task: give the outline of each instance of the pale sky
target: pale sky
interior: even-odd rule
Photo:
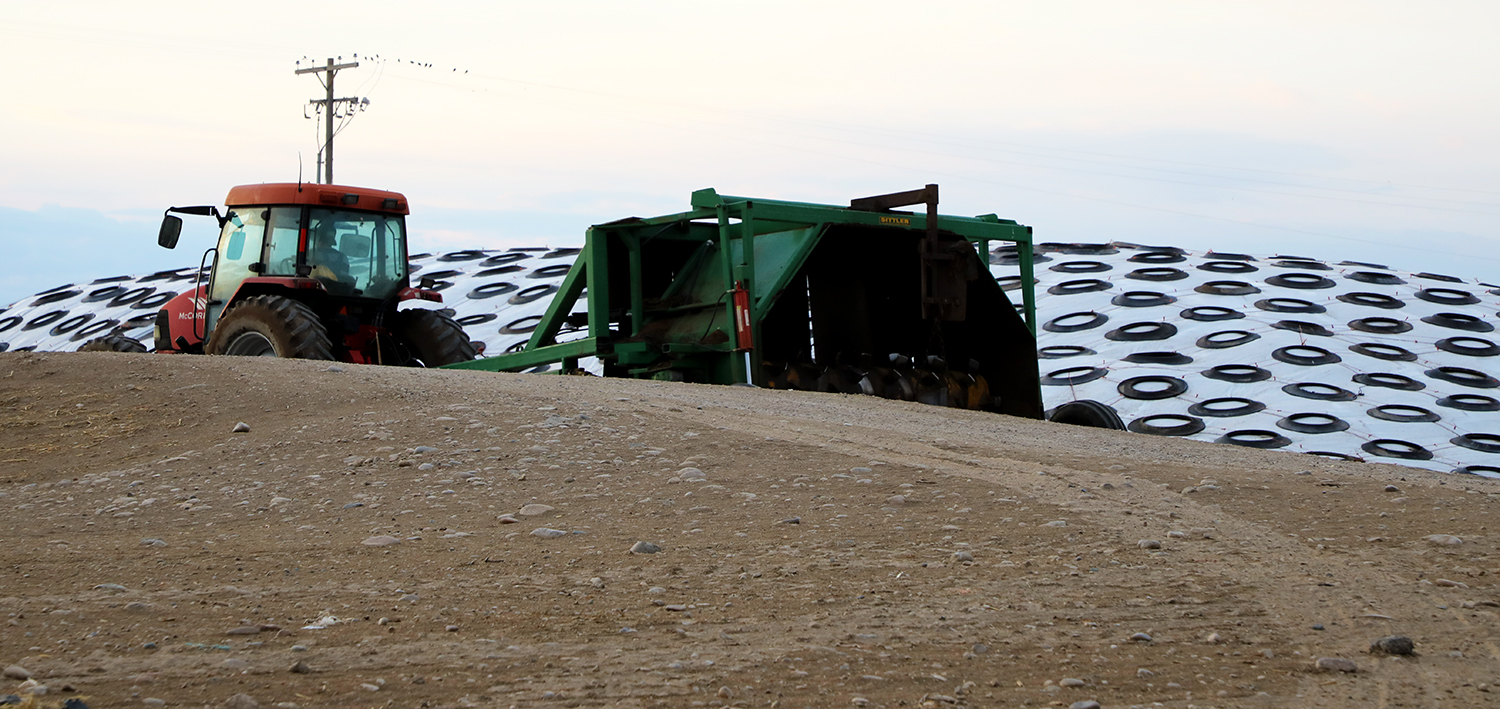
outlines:
[[[358,55],[361,66],[338,74],[337,94],[371,99],[335,140],[337,182],[397,190],[410,197],[413,250],[577,244],[590,223],[686,210],[690,191],[712,186],[727,194],[842,204],[855,197],[941,184],[945,214],[993,213],[1034,226],[1038,241],[1111,241],[1370,262],[1500,281],[1500,99],[1496,82],[1500,6],[1494,3],[1270,2],[553,2],[397,3],[5,2],[0,26],[0,179],[0,306],[62,283],[194,265],[214,236],[208,219],[190,225],[177,252],[158,249],[153,238],[162,210],[171,205],[220,204],[232,184],[297,180],[314,178],[321,132],[303,113],[322,89],[313,77],[293,75],[298,63]]]

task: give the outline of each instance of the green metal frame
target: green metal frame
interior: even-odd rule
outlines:
[[[692,211],[651,218],[625,220],[593,226],[587,230],[584,246],[523,350],[448,366],[452,368],[494,371],[519,371],[554,362],[564,363],[564,371],[575,369],[578,358],[617,354],[623,362],[630,360],[633,343],[611,341],[610,317],[614,304],[610,302],[609,236],[617,237],[627,250],[630,285],[628,309],[634,332],[620,334],[637,336],[647,314],[642,286],[641,243],[654,238],[716,243],[723,292],[738,281],[749,290],[756,351],[760,349],[759,324],[814,248],[822,231],[830,225],[854,225],[926,231],[927,216],[921,213],[864,211],[838,206],[720,195],[712,188],[695,191],[691,197]],[[1033,336],[1036,332],[1032,228],[991,214],[972,217],[938,215],[938,229],[971,241],[987,264],[991,240],[1018,244],[1024,319]],[[692,350],[725,354],[735,351],[733,299],[721,296],[712,302],[705,300],[676,307],[680,310],[723,308],[723,318],[712,318],[728,338],[720,345],[666,345],[675,352],[687,354]],[[561,343],[555,340],[586,287],[588,300],[588,337]],[[743,358],[729,357],[730,381],[747,381]],[[758,261],[773,275],[765,284],[756,278]]]

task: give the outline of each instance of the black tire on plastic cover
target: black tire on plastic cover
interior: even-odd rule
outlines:
[[[1076,332],[1097,327],[1108,321],[1108,316],[1094,311],[1085,311],[1067,314],[1054,318],[1043,324],[1043,329],[1049,332],[1056,332],[1061,333]]]
[[[1354,462],[1366,462],[1363,458],[1342,453],[1326,451],[1307,451],[1303,454],[1325,458],[1338,460],[1342,460]]]
[[[1097,279],[1079,279],[1061,282],[1048,288],[1048,293],[1054,295],[1071,295],[1106,290],[1111,288],[1115,285],[1108,281]]]
[[[458,318],[455,320],[459,325],[465,327],[482,324],[496,320],[499,316],[494,313],[481,313]]]
[[[1187,382],[1179,378],[1163,375],[1144,375],[1129,378],[1119,384],[1117,389],[1121,395],[1129,399],[1142,400],[1157,400],[1170,398],[1180,395],[1188,390]]]
[[[87,341],[76,350],[82,352],[115,352],[144,353],[148,351],[145,345],[120,333],[113,333]]]
[[[73,341],[87,341],[93,339],[101,333],[107,333],[114,330],[121,322],[116,319],[106,319],[102,320],[95,320],[75,331],[69,339]]]
[[[1099,261],[1071,261],[1055,264],[1048,269],[1056,272],[1069,274],[1101,272],[1112,270],[1112,266]]]
[[[1239,346],[1260,339],[1260,335],[1252,332],[1241,330],[1227,330],[1209,334],[1199,338],[1196,343],[1198,347],[1205,349],[1221,349]]]
[[[1456,445],[1473,450],[1489,453],[1500,453],[1500,435],[1485,433],[1470,433],[1460,435],[1451,439],[1450,442]]]
[[[418,360],[425,366],[434,367],[474,360],[477,356],[476,350],[461,326],[448,315],[433,310],[413,309],[398,312],[394,332]]]
[[[304,303],[278,295],[261,295],[248,298],[233,306],[220,317],[205,348],[207,354],[246,356],[269,356],[315,360],[334,360],[331,343],[325,327],[311,308]]]
[[[1275,349],[1272,354],[1273,358],[1280,362],[1301,366],[1315,366],[1342,362],[1341,357],[1325,349],[1309,345],[1294,345]]]
[[[1203,322],[1212,322],[1237,319],[1242,319],[1246,317],[1243,313],[1232,309],[1215,306],[1195,306],[1183,310],[1180,316],[1186,319]]]
[[[1220,295],[1233,296],[1257,294],[1261,292],[1259,288],[1245,282],[1229,280],[1210,281],[1193,288],[1196,292],[1213,295]]]
[[[1356,344],[1349,347],[1350,351],[1370,357],[1387,361],[1414,361],[1418,360],[1418,355],[1399,346],[1373,342]]]
[[[1234,274],[1255,272],[1260,269],[1247,263],[1238,263],[1230,261],[1209,261],[1197,266],[1197,269],[1214,273],[1229,273]]]
[[[1158,414],[1142,417],[1134,420],[1127,425],[1127,430],[1138,433],[1167,436],[1189,436],[1194,435],[1204,430],[1205,426],[1204,422],[1199,418],[1177,414]]]
[[[1251,383],[1263,381],[1272,378],[1272,372],[1252,365],[1240,364],[1228,364],[1215,366],[1203,371],[1202,376],[1212,379],[1234,383]]]
[[[526,278],[550,278],[565,276],[571,268],[571,264],[555,264],[538,268],[527,274]]]
[[[1500,380],[1484,372],[1455,366],[1443,366],[1428,370],[1424,373],[1430,377],[1465,386],[1477,388],[1495,388],[1500,387]]]
[[[1444,288],[1425,288],[1416,292],[1416,297],[1425,301],[1445,305],[1462,305],[1475,304],[1481,302],[1479,298],[1464,290]]]
[[[1397,439],[1375,439],[1361,445],[1361,449],[1375,456],[1415,460],[1430,460],[1433,456],[1432,452],[1418,444]]]
[[[1147,322],[1131,323],[1106,333],[1105,338],[1112,341],[1155,341],[1168,339],[1177,334],[1178,330],[1174,324],[1163,322]]]
[[[558,290],[557,286],[549,284],[541,284],[543,285],[532,286],[519,291],[507,299],[508,304],[517,305],[529,303],[556,292]]]
[[[1401,285],[1406,283],[1406,281],[1393,274],[1382,273],[1366,271],[1356,271],[1345,276],[1346,278],[1360,282],[1382,285]]]
[[[1179,280],[1187,278],[1190,274],[1180,269],[1169,267],[1150,267],[1133,270],[1124,276],[1130,279],[1157,282],[1163,282]]]
[[[480,266],[489,267],[509,264],[532,257],[528,254],[517,252],[507,252],[502,254],[488,258],[481,263]]]
[[[1294,320],[1281,320],[1272,325],[1273,328],[1296,332],[1300,334],[1324,337],[1331,337],[1335,334],[1330,330],[1322,325],[1310,322]]]
[[[1271,265],[1275,267],[1292,269],[1297,268],[1306,270],[1327,271],[1333,270],[1330,266],[1321,262],[1295,258],[1287,258],[1289,259],[1273,261]]]
[[[1488,357],[1500,355],[1500,346],[1484,338],[1461,336],[1440,339],[1436,344],[1437,348],[1444,351],[1465,356],[1480,357]]]
[[[1264,279],[1266,283],[1286,288],[1297,289],[1322,289],[1335,287],[1336,283],[1330,279],[1315,274],[1294,272],[1274,276]]]
[[[1330,414],[1316,412],[1292,413],[1275,423],[1278,428],[1299,433],[1314,434],[1332,433],[1348,430],[1351,426],[1345,421]]]
[[[539,326],[542,319],[542,315],[531,315],[517,319],[500,328],[498,332],[505,335],[526,334],[533,332]],[[524,341],[517,344],[525,345]]]
[[[1137,352],[1126,356],[1122,359],[1131,363],[1166,365],[1181,365],[1190,364],[1194,361],[1192,357],[1173,351],[1157,351],[1155,352]]]
[[[1177,301],[1176,297],[1152,291],[1130,291],[1116,296],[1111,300],[1112,304],[1124,307],[1148,307],[1171,304]]]
[[[1500,411],[1500,400],[1491,397],[1475,394],[1455,394],[1438,399],[1435,403],[1439,406],[1465,411],[1479,411],[1483,412]]]
[[[476,300],[498,296],[517,291],[519,287],[511,283],[503,281],[496,281],[479,286],[471,290],[467,297]]]
[[[1483,333],[1494,331],[1494,326],[1480,318],[1466,313],[1439,313],[1420,318],[1424,322],[1442,327]]]
[[[1365,292],[1351,292],[1337,296],[1338,300],[1355,305],[1387,309],[1397,309],[1405,307],[1405,303],[1399,299],[1385,294]]]
[[[1256,429],[1230,431],[1215,440],[1219,443],[1262,449],[1275,449],[1284,447],[1291,444],[1291,440],[1286,437],[1271,431]]]
[[[77,314],[55,325],[49,332],[50,336],[59,336],[73,332],[89,322],[96,317],[94,313],[85,312],[81,314]]]
[[[1038,348],[1038,359],[1057,359],[1075,356],[1098,354],[1093,350],[1082,346],[1066,345],[1054,345]]]
[[[1255,302],[1254,307],[1271,312],[1319,314],[1327,312],[1325,306],[1299,299],[1279,297],[1263,299]]]
[[[1147,251],[1131,256],[1127,260],[1131,262],[1155,264],[1160,265],[1183,262],[1187,259],[1182,253],[1174,251],[1162,251]]]
[[[108,286],[103,288],[97,289],[92,291],[81,300],[82,303],[91,303],[113,298],[127,291],[123,286]]]
[[[1364,372],[1353,376],[1352,381],[1367,386],[1382,387],[1405,391],[1418,391],[1427,387],[1424,383],[1407,376],[1393,373],[1373,372]]]
[[[1047,421],[1066,424],[1115,430],[1125,430],[1126,426],[1114,408],[1093,400],[1078,400],[1061,405],[1046,413]]]
[[[1313,382],[1301,382],[1284,385],[1282,389],[1285,393],[1302,398],[1325,401],[1332,401],[1339,402],[1354,401],[1357,397],[1353,392],[1328,384]]]
[[[68,316],[68,310],[54,310],[32,319],[21,328],[24,330],[33,330],[38,328],[50,326]]]
[[[75,290],[71,291],[65,290],[59,290],[39,296],[31,305],[38,306],[58,302],[72,298],[82,294],[82,290]]]
[[[1260,412],[1267,407],[1264,403],[1251,399],[1239,397],[1222,397],[1205,400],[1194,404],[1188,408],[1188,413],[1194,416],[1224,418],[1248,415]]]
[[[997,277],[996,281],[1004,291],[1012,291],[1022,288],[1023,282],[1019,275],[1013,276],[1005,276]],[[1033,283],[1037,282],[1034,278]]]
[[[1102,367],[1078,366],[1053,371],[1041,377],[1040,384],[1044,386],[1072,386],[1087,383],[1102,378],[1108,374],[1108,370]]]
[[[1348,326],[1353,330],[1375,334],[1398,334],[1410,331],[1414,328],[1409,322],[1383,317],[1368,317],[1349,321]]]
[[[1469,465],[1454,469],[1452,472],[1456,474],[1471,474],[1492,479],[1500,478],[1500,467],[1480,465]]]
[[[1403,404],[1387,404],[1374,407],[1367,410],[1367,415],[1380,420],[1398,423],[1429,423],[1441,421],[1441,417],[1437,413],[1420,406]]]
[[[130,308],[134,309],[155,310],[164,305],[177,295],[177,293],[169,290],[154,293],[133,303]]]

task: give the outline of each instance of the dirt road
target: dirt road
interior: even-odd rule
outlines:
[[[0,562],[0,665],[15,666],[0,693],[20,693],[24,673],[48,689],[28,700],[50,706],[78,696],[90,706],[469,707],[474,706],[1029,707],[1482,706],[1500,681],[1496,538],[1488,529],[1500,487],[1483,479],[1059,425],[857,397],[588,378],[396,369],[273,360],[141,355],[0,353]],[[1396,634],[1415,641],[1415,656],[1371,655],[1371,641]],[[1319,657],[1352,660],[1357,672],[1315,669]]]

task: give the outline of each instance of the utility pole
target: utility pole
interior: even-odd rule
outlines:
[[[334,58],[328,58],[326,66],[296,69],[295,74],[326,73],[326,77],[318,77],[326,89],[326,98],[309,100],[310,104],[317,106],[320,112],[326,109],[325,119],[326,123],[324,148],[320,151],[322,183],[333,184],[333,153],[334,121],[337,104],[348,103],[352,107],[358,104],[359,98],[335,98],[334,81],[336,73],[342,69],[359,67],[358,62],[341,63],[335,64]]]

